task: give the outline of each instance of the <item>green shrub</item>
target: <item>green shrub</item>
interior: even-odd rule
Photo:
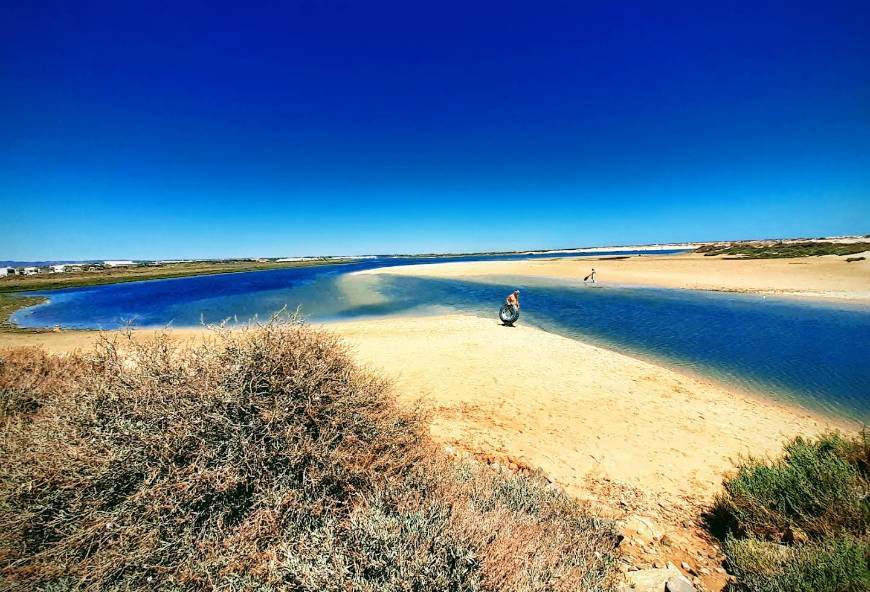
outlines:
[[[814,441],[797,438],[787,444],[782,458],[771,461],[751,457],[740,464],[735,475],[724,483],[725,492],[717,500],[715,513],[726,520],[731,530],[738,535],[752,535],[765,540],[780,541],[801,540],[805,537],[817,540],[829,535],[844,532],[859,536],[866,534],[870,520],[870,482],[868,472],[869,449],[865,436],[849,439],[835,433],[823,436]]]
[[[712,515],[725,532],[724,548],[728,569],[736,578],[731,590],[751,592],[849,592],[870,589],[870,538],[867,533],[870,522],[870,492],[868,444],[865,433],[852,439],[833,432],[813,440],[797,438],[786,444],[783,456],[774,460],[749,458],[740,463],[735,474],[724,482],[724,493],[718,497]]]
[[[858,592],[870,590],[870,546],[867,542],[844,536],[817,542],[790,546],[763,541],[753,538],[739,539],[727,538],[724,549],[727,556],[729,570],[737,579],[736,589],[751,592]]]
[[[181,348],[165,335],[144,342],[132,338],[107,341],[87,355],[59,358],[28,350],[0,354],[0,420],[0,589],[60,591],[339,591],[612,590],[618,582],[613,525],[590,517],[578,502],[552,489],[539,477],[497,473],[485,465],[449,459],[428,437],[428,426],[418,413],[399,407],[386,383],[356,368],[335,336],[296,323],[276,324],[235,332],[219,331],[197,348]]]

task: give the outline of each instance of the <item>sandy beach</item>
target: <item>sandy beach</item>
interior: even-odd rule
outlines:
[[[0,271],[0,589],[70,592],[197,590],[559,592],[839,592],[870,589],[870,199],[869,2],[753,5],[751,10],[713,3],[621,7],[599,2],[511,6],[287,2],[263,10],[240,3],[207,10],[185,1],[153,11],[134,3],[75,4],[51,11],[34,2],[9,2],[1,26],[4,152]]]
[[[619,353],[526,326],[505,328],[493,319],[450,315],[418,318],[387,318],[326,325],[347,340],[359,362],[394,381],[400,399],[410,404],[418,401],[433,414],[432,433],[442,442],[474,454],[541,469],[571,492],[581,492],[587,478],[603,478],[667,496],[709,498],[718,488],[722,476],[737,455],[776,452],[782,441],[797,434],[812,435],[832,427],[855,428],[795,407],[766,400]],[[64,331],[53,333],[0,333],[0,347],[40,346],[60,354],[90,347],[102,336],[97,332]],[[206,329],[172,329],[171,336],[189,343],[206,335]],[[147,337],[155,331],[139,329],[137,336]]]
[[[665,496],[710,499],[737,455],[775,453],[784,440],[798,434],[811,435],[835,427],[847,429],[858,427],[660,366],[609,350],[526,326],[504,328],[493,319],[456,315],[418,318],[396,317],[329,324],[350,343],[359,361],[394,381],[400,398],[410,403],[419,400],[433,415],[432,431],[439,440],[464,451],[541,469],[569,490],[580,492],[588,478],[603,478]],[[673,256],[637,256],[626,259],[556,259],[432,264],[373,269],[358,273],[474,278],[493,276],[543,277],[579,281],[594,266],[600,283],[750,292],[870,302],[870,261],[847,263],[837,256],[799,259],[734,260],[685,254]],[[97,332],[61,331],[42,333],[1,333],[0,347],[37,345],[59,353],[90,347],[102,335]],[[173,338],[189,341],[202,337],[204,329],[172,329]],[[138,330],[137,335],[146,336],[154,331]]]
[[[643,360],[527,326],[505,327],[493,319],[461,315],[397,317],[325,325],[345,339],[356,361],[392,382],[400,401],[425,408],[431,419],[431,434],[448,449],[512,470],[541,470],[553,482],[593,506],[598,514],[621,521],[633,542],[622,547],[626,558],[636,564],[688,561],[709,570],[699,579],[709,590],[721,590],[726,582],[720,549],[697,520],[721,487],[722,479],[739,456],[776,454],[784,441],[797,435],[811,436],[833,429],[855,431],[861,426],[819,415],[804,409],[729,388],[697,376],[689,376]],[[90,347],[106,335],[96,332],[63,331],[47,333],[0,333],[0,347],[35,346],[63,354]],[[186,344],[209,338],[207,329],[171,329],[170,337]],[[155,330],[137,330],[135,338],[148,338]]]
[[[847,263],[843,257],[831,256],[778,259],[729,259],[718,256],[708,257],[699,254],[690,253],[677,255],[632,256],[620,259],[595,257],[447,263],[379,268],[358,272],[362,274],[390,274],[435,277],[453,277],[471,280],[489,276],[519,276],[542,277],[582,282],[584,276],[595,267],[598,282],[607,285],[629,285],[753,293],[781,296],[839,300],[870,304],[870,253],[865,253],[866,260]]]
[[[505,328],[493,320],[464,316],[444,316],[345,323],[331,326],[351,343],[360,361],[393,379],[403,401],[419,400],[434,413],[432,432],[442,441],[480,455],[491,455],[542,469],[568,489],[579,493],[588,477],[610,479],[670,497],[675,494],[709,496],[718,489],[723,474],[737,455],[776,452],[783,440],[798,434],[811,435],[832,427],[856,427],[733,390],[612,351],[528,327]]]

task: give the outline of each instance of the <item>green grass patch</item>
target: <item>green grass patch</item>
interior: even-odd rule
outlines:
[[[816,542],[790,546],[763,541],[753,538],[738,539],[729,537],[725,542],[724,550],[728,559],[728,569],[738,579],[735,589],[753,592],[862,592],[870,590],[870,571],[867,566],[870,547],[866,541],[846,536],[841,536]]]
[[[782,458],[771,461],[751,457],[740,464],[735,475],[724,483],[725,493],[719,498],[716,511],[729,519],[731,530],[740,535],[752,535],[766,540],[781,541],[797,538],[821,539],[829,535],[844,532],[860,535],[867,531],[870,518],[868,467],[870,463],[870,447],[864,434],[858,438],[848,438],[838,434],[830,434],[815,440],[797,438],[787,444]]]

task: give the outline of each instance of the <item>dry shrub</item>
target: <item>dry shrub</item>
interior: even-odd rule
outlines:
[[[29,349],[0,355],[0,384],[5,428],[0,444],[0,588],[58,590],[608,590],[615,584],[615,536],[611,525],[588,517],[577,503],[536,478],[499,474],[482,465],[460,463],[445,457],[430,440],[421,414],[398,406],[386,383],[356,368],[335,336],[292,321],[235,331],[217,330],[203,345],[183,349],[165,334],[143,341],[127,336],[104,341],[89,354],[59,358]]]
[[[485,588],[489,590],[606,590],[615,583],[614,562],[614,548],[618,542],[612,524],[592,517],[576,500],[548,483],[541,476],[493,472],[476,463],[466,462],[443,470],[437,472],[451,477],[442,481],[443,497],[452,502],[457,530],[463,534],[463,539],[474,542],[475,548],[484,549],[485,565],[483,572]]]
[[[61,390],[78,376],[80,365],[68,358],[50,356],[43,349],[29,347],[7,350],[0,357],[0,429],[6,432],[9,422],[29,421],[30,416],[38,410],[46,394]]]

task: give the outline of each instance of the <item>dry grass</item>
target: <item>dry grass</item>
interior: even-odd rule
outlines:
[[[0,456],[0,590],[80,590],[610,590],[616,585],[615,534],[611,524],[589,517],[582,506],[535,476],[499,473],[483,465],[450,459],[431,442],[421,414],[398,407],[387,384],[356,368],[335,336],[291,321],[237,332],[217,331],[206,345],[181,350],[163,335],[145,343],[116,337],[84,356],[59,358],[34,350],[9,351],[0,356]]]

